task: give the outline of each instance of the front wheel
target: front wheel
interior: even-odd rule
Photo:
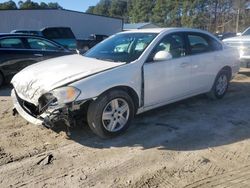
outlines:
[[[134,104],[132,98],[124,91],[117,90],[113,91],[103,94],[90,104],[88,111],[87,116],[88,123],[92,131],[99,136],[103,138],[111,137],[116,136],[120,134],[125,132],[125,130],[129,127],[130,123],[134,116],[135,109],[134,108]]]
[[[211,90],[208,94],[209,97],[213,99],[219,99],[223,98],[227,91],[229,84],[229,79],[230,79],[228,71],[222,71],[224,70],[220,71],[216,78],[213,86]]]

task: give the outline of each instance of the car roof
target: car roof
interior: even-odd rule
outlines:
[[[126,33],[164,33],[168,31],[175,31],[179,32],[177,31],[184,32],[195,32],[206,33],[210,33],[203,30],[190,28],[173,27],[168,27],[170,28],[153,28],[143,29],[139,29],[124,31]]]
[[[10,36],[11,37],[16,36],[20,37],[18,36],[22,37],[20,36],[32,37],[36,37],[45,38],[37,35],[31,34],[16,33],[0,33],[0,37],[9,37]]]

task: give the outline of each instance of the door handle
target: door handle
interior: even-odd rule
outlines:
[[[183,67],[183,68],[188,66],[188,63],[187,62],[183,62],[183,64],[182,62],[180,66]]]
[[[43,57],[43,54],[34,54],[34,56],[41,57]]]

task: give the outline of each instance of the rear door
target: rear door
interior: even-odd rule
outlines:
[[[186,35],[188,43],[189,49],[189,54],[191,58],[191,81],[190,88],[193,93],[198,93],[205,92],[211,89],[214,79],[218,71],[220,64],[221,59],[219,55],[221,50],[222,50],[222,45],[210,36],[206,34],[202,33],[194,32],[187,32]]]
[[[45,60],[47,59],[65,55],[72,54],[63,48],[59,46],[54,43],[42,38],[36,37],[27,37],[25,38],[25,42],[27,45],[29,50],[32,55],[32,59],[35,60],[31,63],[34,63]],[[22,64],[23,67],[29,66],[31,62],[27,62],[27,63]]]

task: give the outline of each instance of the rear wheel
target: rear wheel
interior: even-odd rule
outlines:
[[[213,99],[219,99],[223,98],[227,91],[229,85],[230,75],[229,77],[229,72],[224,70],[220,71],[216,78],[213,86],[211,90],[208,94],[209,97]]]
[[[88,111],[87,116],[88,123],[92,131],[99,136],[103,138],[111,137],[116,136],[120,134],[125,132],[125,130],[129,127],[130,123],[133,118],[135,110],[134,111],[134,106],[132,98],[125,92],[120,90],[116,90],[103,94],[90,104]]]

